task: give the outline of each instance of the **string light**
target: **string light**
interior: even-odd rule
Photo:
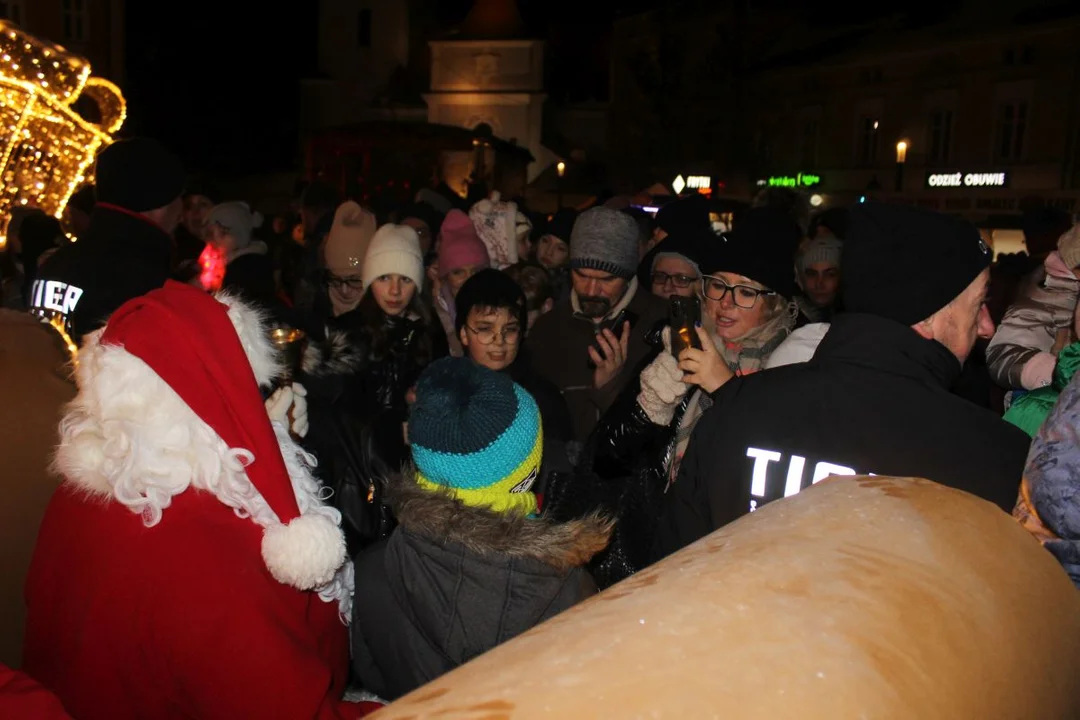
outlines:
[[[58,332],[64,343],[74,370],[78,368],[78,347],[68,333],[65,324],[63,317],[56,313],[44,322]]]
[[[7,228],[12,207],[33,205],[60,219],[71,195],[90,177],[90,169],[98,151],[109,144],[126,119],[126,103],[120,90],[111,82],[91,75],[91,66],[86,60],[70,53],[62,47],[30,35],[8,22],[0,20],[0,189],[0,249],[6,244]],[[73,105],[84,98],[97,107],[97,118],[92,120],[82,116]]]

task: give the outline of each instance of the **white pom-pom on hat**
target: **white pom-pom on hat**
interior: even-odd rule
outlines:
[[[261,543],[262,557],[272,576],[280,582],[302,590],[312,590],[330,582],[346,559],[346,548],[344,536],[340,528],[325,516],[314,514],[299,515],[288,523],[272,525],[265,530]]]

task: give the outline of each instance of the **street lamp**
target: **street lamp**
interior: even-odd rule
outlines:
[[[556,165],[557,175],[557,204],[559,209],[562,209],[563,205],[563,193],[562,180],[565,174],[566,168],[566,163],[560,160]]]
[[[903,169],[906,162],[906,156],[908,148],[908,143],[904,140],[899,140],[896,145],[896,177],[895,188],[896,192],[901,192],[903,187]]]

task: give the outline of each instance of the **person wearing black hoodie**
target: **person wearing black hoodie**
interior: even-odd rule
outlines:
[[[185,179],[184,167],[180,159],[154,139],[133,138],[113,143],[98,156],[96,166],[95,204],[86,233],[78,242],[62,246],[42,265],[31,289],[30,306],[35,315],[60,325],[74,342],[81,345],[83,336],[103,326],[109,315],[126,301],[163,286],[170,276],[173,253],[173,233],[180,220]]]
[[[994,329],[985,305],[991,253],[974,226],[964,220],[912,207],[867,203],[853,208],[843,254],[845,307],[809,362],[782,367],[731,381],[714,396],[715,403],[697,425],[676,480],[666,498],[653,553],[658,559],[773,500],[789,496],[833,474],[873,474],[926,478],[982,497],[1009,513],[1015,504],[1029,442],[1026,435],[994,414],[948,392],[978,338],[991,336]]]

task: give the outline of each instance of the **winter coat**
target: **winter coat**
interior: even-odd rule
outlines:
[[[374,345],[373,333],[358,309],[328,320],[323,338],[314,338],[306,345],[303,363],[304,382],[310,393],[336,402],[340,401],[354,413],[368,415],[383,411],[392,411],[404,419],[406,412],[405,396],[428,363],[447,354],[447,349],[437,328],[430,328],[417,318],[384,316],[387,349],[380,352]],[[423,357],[417,348],[425,335],[431,339],[430,357]]]
[[[558,477],[545,502],[546,513],[559,521],[598,511],[617,520],[610,543],[589,562],[588,569],[601,590],[631,575],[649,563],[656,523],[667,483],[667,469],[675,449],[678,430],[694,393],[688,392],[676,409],[671,423],[665,426],[653,423],[637,401],[639,383],[635,380],[601,419],[588,442],[575,474]]]
[[[143,216],[119,208],[97,204],[92,213],[88,230],[79,241],[62,246],[42,265],[32,289],[30,304],[32,312],[45,319],[57,318],[63,321],[69,335],[79,345],[84,335],[101,327],[112,312],[125,302],[162,286],[171,277],[172,239],[162,228]]]
[[[1023,394],[1013,402],[1004,415],[1004,419],[1027,433],[1030,437],[1034,438],[1057,402],[1059,395],[1070,382],[1080,364],[1080,343],[1073,343],[1065,348],[1059,353],[1053,376],[1052,384]]]
[[[55,693],[73,716],[83,720],[129,718],[343,718],[360,716],[360,707],[340,702],[348,674],[347,629],[340,618],[338,605],[276,581],[261,562],[263,529],[208,493],[189,490],[175,497],[158,525],[148,529],[140,516],[118,503],[92,498],[76,485],[67,483],[54,495],[43,523],[26,587],[28,618],[23,669]]]
[[[273,307],[279,303],[274,275],[274,266],[265,243],[261,241],[254,241],[245,249],[229,259],[221,289],[237,293],[250,302],[265,308]]]
[[[811,360],[732,380],[714,394],[715,405],[699,420],[668,498],[657,533],[656,555],[667,555],[769,501],[794,494],[831,474],[874,474],[926,478],[979,496],[1010,512],[1015,503],[1028,443],[1027,436],[992,413],[950,393],[948,389],[962,369],[954,354],[938,342],[924,339],[909,327],[874,315],[839,314]]]
[[[1057,252],[1052,252],[1045,261],[1045,276],[1009,308],[988,347],[987,360],[991,376],[996,383],[1005,388],[1021,388],[1033,390],[1050,382],[1055,361],[1050,352],[1058,330],[1071,327],[1080,289],[1080,282],[1062,260]]]
[[[1058,560],[1075,584],[1080,588],[1080,495],[1077,491],[1080,486],[1080,375],[1075,375],[1061,393],[1056,404],[1033,440],[1024,473],[1022,504],[1032,516],[1025,524],[1030,530],[1033,523],[1038,529],[1035,533]]]
[[[363,323],[358,312],[354,311],[331,320],[324,339],[307,343],[300,381],[307,389],[310,428],[303,445],[318,458],[316,473],[320,481],[334,492],[328,501],[343,514],[342,524],[351,554],[390,533],[394,520],[382,500],[381,478],[400,469],[408,458],[403,426],[408,414],[406,395],[426,365],[416,349],[423,333],[432,333],[432,360],[446,355],[441,333],[412,318],[385,317],[391,351],[376,357],[371,332]]]
[[[56,696],[24,673],[0,664],[0,717],[9,718],[25,718],[35,720],[73,720]]]
[[[543,430],[543,441],[542,462],[538,478],[530,490],[538,496],[542,508],[549,487],[553,477],[566,476],[573,472],[573,464],[571,456],[574,446],[572,439],[572,425],[565,399],[554,385],[534,372],[526,356],[519,353],[517,360],[503,371],[534,398],[540,411]]]
[[[595,585],[582,566],[607,543],[611,523],[592,516],[561,524],[467,506],[445,494],[425,491],[405,477],[395,484],[394,506],[400,524],[386,543],[372,547],[356,558],[356,587],[352,644],[354,668],[362,686],[387,699],[397,698],[546,620],[595,593]]]
[[[75,397],[75,385],[70,376],[70,355],[59,334],[29,314],[0,309],[0,408],[0,447],[3,459],[2,479],[4,500],[0,508],[0,525],[3,529],[3,551],[0,558],[0,662],[17,668],[21,658],[26,611],[23,588],[41,521],[50,498],[61,479],[48,469],[58,438],[57,429],[63,406]]]
[[[635,278],[623,299],[600,327],[615,325],[616,336],[621,333],[623,320],[629,321],[631,330],[627,360],[619,374],[599,390],[594,388],[593,377],[595,369],[587,350],[594,345],[598,325],[575,313],[576,293],[571,292],[571,298],[538,319],[528,335],[534,371],[558,387],[566,399],[571,416],[575,441],[584,443],[603,413],[607,410],[629,382],[635,379],[660,349],[648,343],[648,337],[658,324],[667,321],[667,308],[665,303],[638,286]]]

